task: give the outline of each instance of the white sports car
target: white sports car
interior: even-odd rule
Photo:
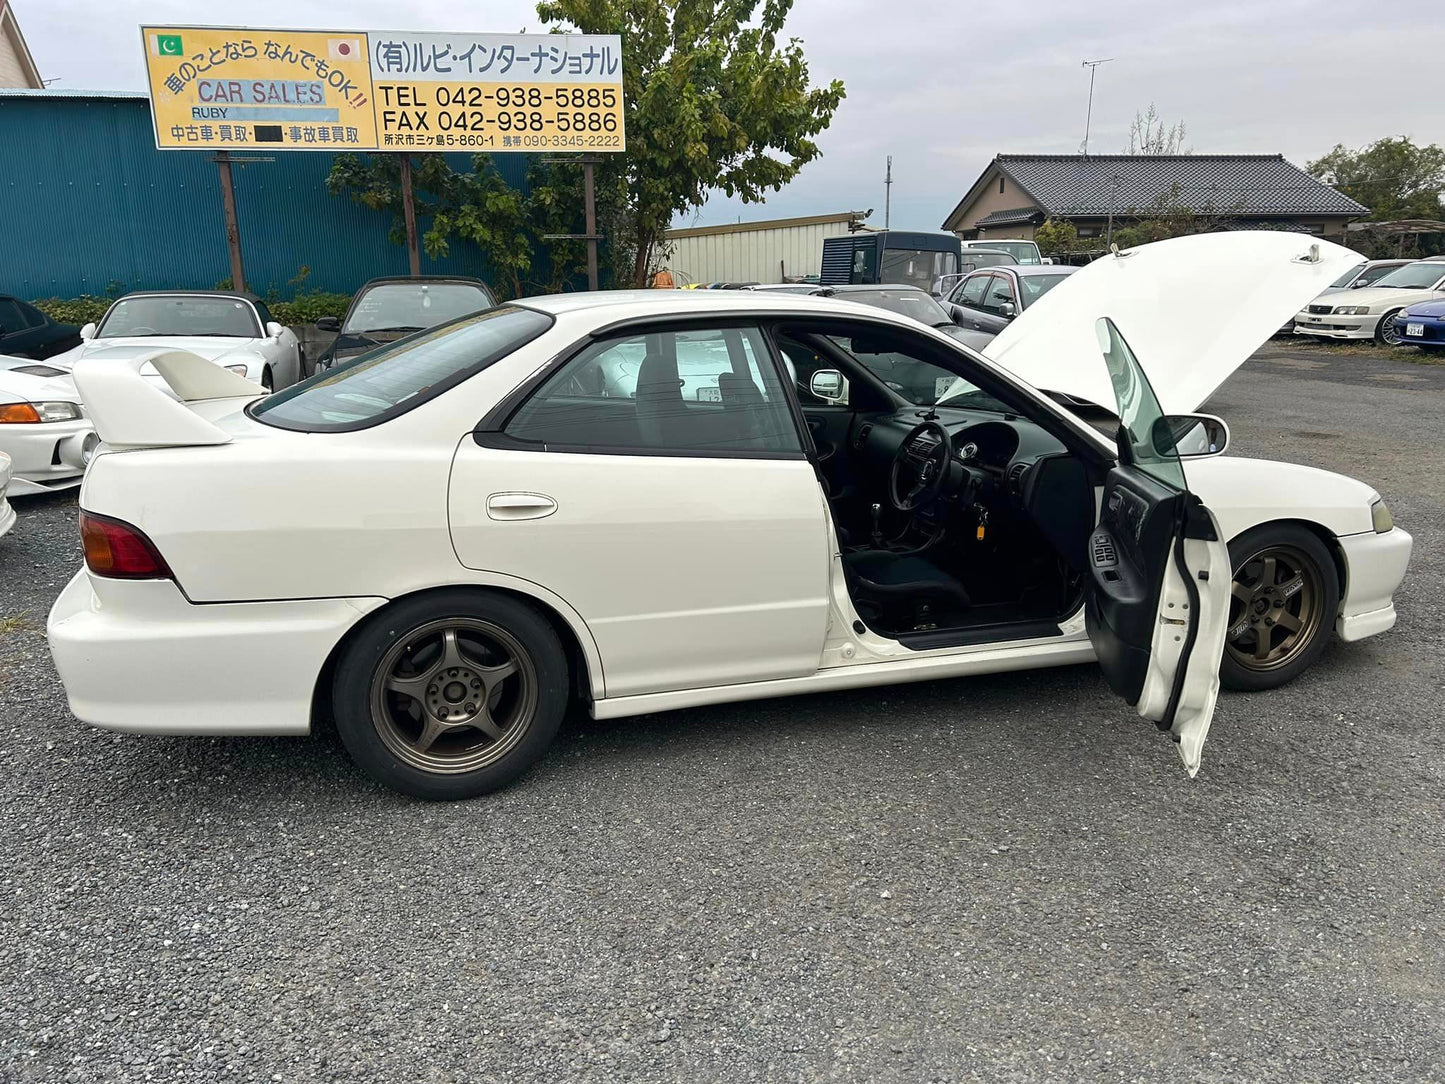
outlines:
[[[98,441],[69,371],[53,362],[0,356],[0,452],[6,453],[12,461],[12,497],[77,487]]]
[[[81,494],[85,563],[50,612],[48,638],[74,714],[102,728],[168,734],[299,734],[329,710],[352,756],[377,779],[414,796],[458,799],[504,785],[544,753],[573,697],[599,719],[730,701],[1098,660],[1111,688],[1175,740],[1189,774],[1196,772],[1220,681],[1254,690],[1282,684],[1311,663],[1332,633],[1351,641],[1388,630],[1412,545],[1368,484],[1307,467],[1218,456],[1229,436],[1221,420],[1191,413],[1293,311],[1359,257],[1330,243],[1274,232],[1207,235],[1142,246],[1090,264],[1020,317],[980,355],[905,316],[835,300],[746,291],[571,293],[504,305],[422,332],[263,399],[255,385],[182,352],[152,352],[122,366],[81,361],[75,374],[104,441]],[[879,377],[900,365],[932,367],[909,401]],[[1076,414],[1114,403],[1117,443]],[[149,363],[169,382],[171,398],[138,375]],[[1229,322],[1188,319],[1196,311],[1231,312]]]
[[[83,358],[131,359],[159,349],[189,351],[269,389],[279,390],[295,383],[302,375],[301,347],[294,332],[273,320],[264,302],[246,294],[199,291],[139,292],[123,296],[112,305],[98,325],[88,324],[81,328],[82,344],[51,360],[71,365]],[[145,374],[164,387],[154,368],[146,368]]]

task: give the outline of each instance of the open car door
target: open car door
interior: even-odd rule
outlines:
[[[1110,687],[1174,738],[1190,777],[1197,773],[1219,686],[1218,675],[1229,612],[1231,572],[1228,550],[1213,515],[1187,487],[1184,468],[1174,444],[1176,430],[1167,421],[1142,369],[1111,319],[1097,321],[1098,339],[1111,379],[1121,423],[1118,432],[1119,460],[1106,479],[1098,525],[1090,544],[1091,573],[1086,606],[1087,630]]]

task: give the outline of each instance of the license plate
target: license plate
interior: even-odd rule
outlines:
[[[1322,322],[1322,319],[1319,317],[1306,317],[1306,322],[1317,324]]]
[[[1423,337],[1424,331],[1423,324],[1412,322],[1406,325],[1406,336]]]

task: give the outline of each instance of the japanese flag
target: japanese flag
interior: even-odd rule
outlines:
[[[348,38],[346,39],[328,39],[328,51],[330,59],[344,61],[361,59],[363,55],[360,39]]]

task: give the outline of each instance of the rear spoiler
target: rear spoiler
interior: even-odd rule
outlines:
[[[187,403],[226,398],[255,398],[265,394],[265,388],[191,352],[160,349],[128,358],[84,358],[76,362],[72,374],[81,399],[99,437],[112,448],[135,448],[226,444],[231,436],[187,408]],[[148,363],[154,366],[175,396],[169,395],[140,371]]]

